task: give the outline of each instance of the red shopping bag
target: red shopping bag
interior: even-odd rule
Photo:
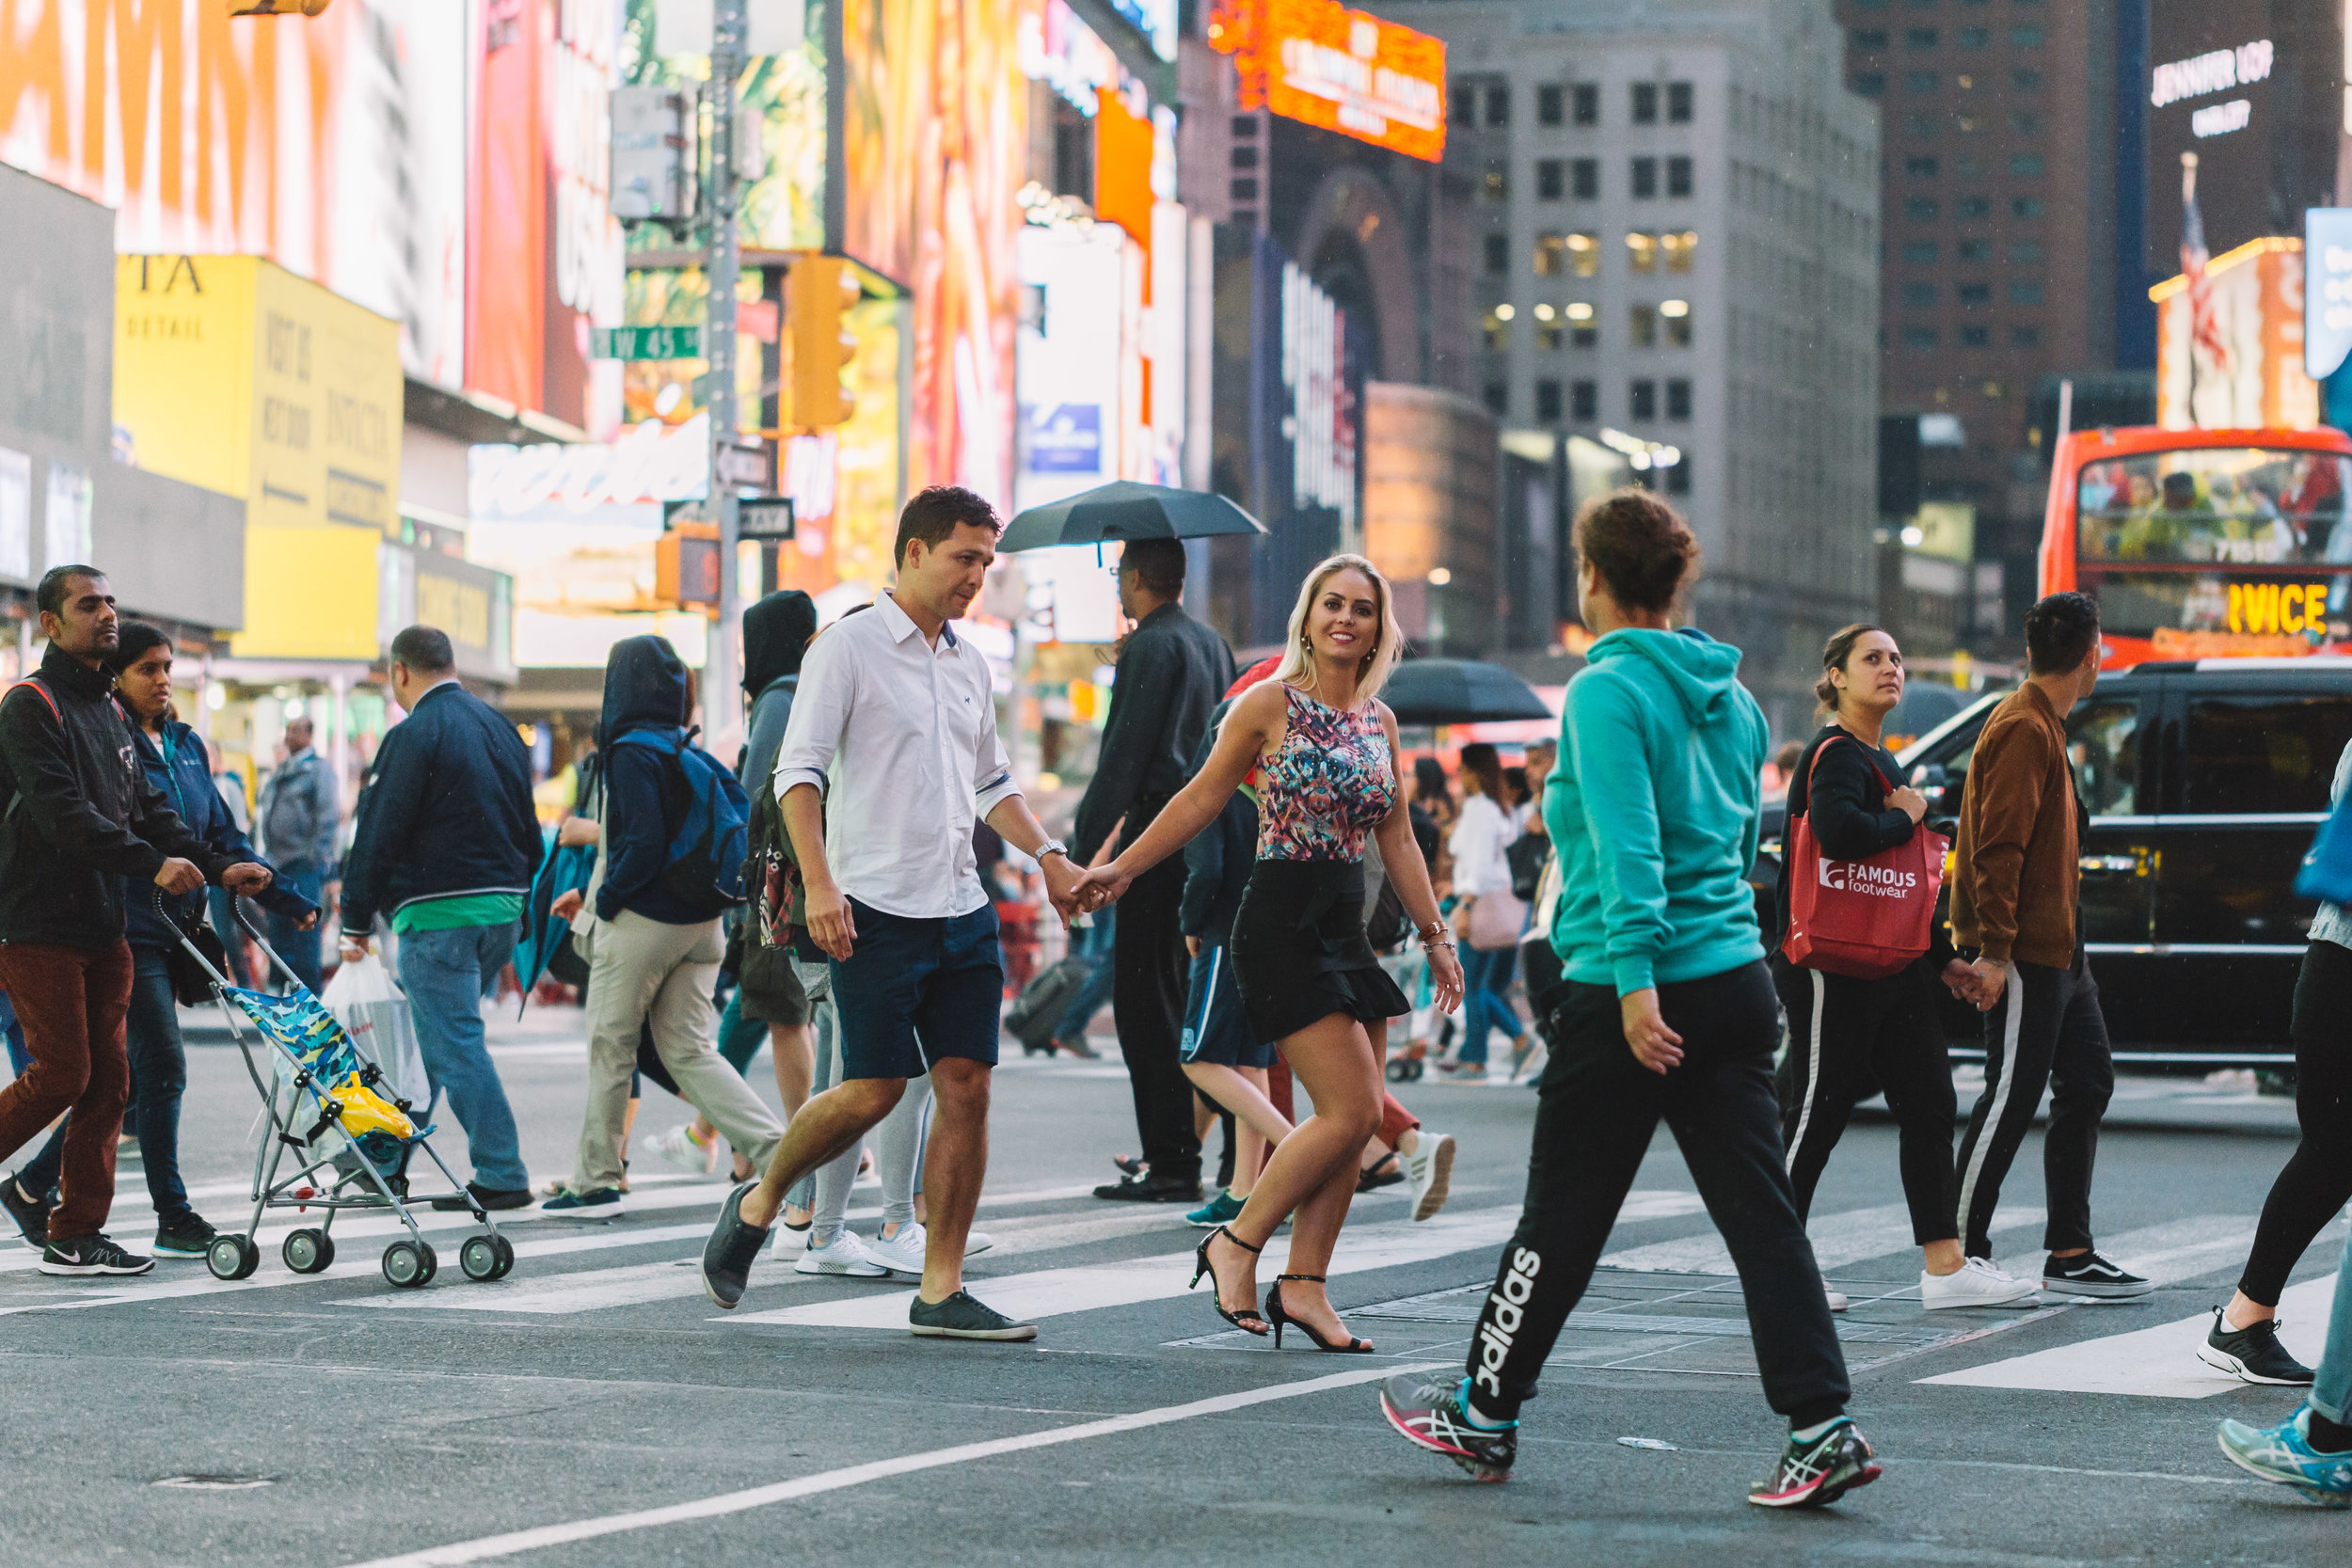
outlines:
[[[1920,825],[1905,843],[1861,861],[1833,860],[1823,853],[1809,826],[1810,778],[1808,774],[1808,813],[1791,823],[1784,876],[1790,878],[1789,924],[1781,947],[1787,958],[1801,966],[1856,978],[1879,978],[1892,975],[1928,951],[1948,840]]]

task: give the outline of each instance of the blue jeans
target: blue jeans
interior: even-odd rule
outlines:
[[[25,1043],[23,1027],[16,1016],[13,1006],[5,992],[0,992],[0,1032],[4,1032],[6,1048],[12,1073],[16,1076],[24,1075],[31,1064],[31,1058]]]
[[[1490,1030],[1501,1028],[1509,1040],[1516,1040],[1524,1028],[1507,999],[1518,958],[1516,946],[1487,951],[1465,947],[1459,952],[1466,982],[1465,1034],[1456,1059],[1465,1064],[1485,1064],[1487,1059],[1487,1045]]]
[[[2344,1263],[2340,1265],[2328,1336],[2308,1403],[2321,1415],[2340,1424],[2352,1424],[2352,1242],[2347,1243]]]
[[[1057,1040],[1083,1040],[1088,1023],[1111,1000],[1116,974],[1113,957],[1116,908],[1107,907],[1094,912],[1078,953],[1093,965],[1085,982],[1069,1003],[1053,1037]]]
[[[321,925],[308,931],[300,930],[294,918],[270,910],[266,913],[266,934],[270,944],[314,996],[321,990]],[[297,893],[314,904],[322,903],[323,870],[316,863],[299,862],[275,867],[278,884]],[[275,975],[267,982],[274,987]]]
[[[167,1227],[194,1214],[178,1167],[177,1148],[181,1106],[186,1084],[185,1057],[165,954],[159,949],[133,947],[134,974],[126,1022],[126,1040],[131,1074],[131,1101],[123,1117],[123,1131],[138,1138],[144,1173],[160,1227]],[[39,1196],[58,1185],[67,1122],[62,1120],[40,1152],[17,1176],[24,1190]]]
[[[520,1156],[516,1126],[501,1083],[486,1050],[480,1006],[485,990],[513,954],[517,922],[413,932],[398,939],[398,977],[407,995],[419,1037],[420,1052],[434,1091],[444,1095],[468,1137],[475,1184],[493,1190],[526,1191],[531,1183]]]

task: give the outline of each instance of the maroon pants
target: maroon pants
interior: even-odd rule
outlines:
[[[135,967],[127,940],[98,950],[54,944],[0,943],[0,990],[6,990],[24,1029],[32,1067],[0,1092],[0,1159],[5,1159],[46,1130],[61,1112],[72,1112],[62,1148],[59,1204],[50,1217],[49,1237],[53,1242],[97,1234],[108,1217],[114,1192],[117,1141],[131,1086],[124,1029]]]

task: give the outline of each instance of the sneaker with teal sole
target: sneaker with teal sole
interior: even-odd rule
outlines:
[[[2219,1428],[2218,1442],[2222,1452],[2237,1465],[2264,1480],[2294,1487],[2314,1501],[2332,1508],[2352,1508],[2352,1450],[2321,1452],[2312,1448],[2308,1433],[2309,1406],[2304,1407],[2276,1429],[2262,1429],[2226,1418]]]
[[[1212,1228],[1229,1224],[1242,1212],[1246,1200],[1235,1196],[1228,1190],[1221,1190],[1207,1204],[1187,1213],[1185,1217],[1188,1223],[1200,1227]]]

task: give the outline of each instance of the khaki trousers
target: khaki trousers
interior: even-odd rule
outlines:
[[[783,1136],[784,1124],[720,1056],[715,1047],[717,1018],[711,996],[723,950],[718,920],[692,926],[668,925],[625,910],[612,922],[599,922],[595,934],[587,1002],[589,1075],[587,1102],[572,1187],[580,1192],[618,1186],[629,1086],[642,1028],[649,1019],[656,1051],[688,1101],[710,1120],[734,1148],[764,1169]]]

